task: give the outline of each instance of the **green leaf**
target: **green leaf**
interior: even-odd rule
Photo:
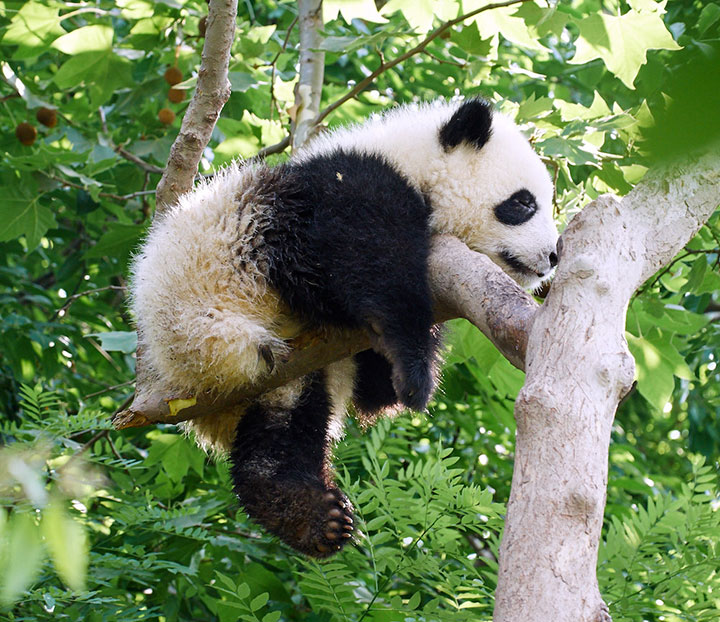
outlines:
[[[552,137],[542,141],[538,142],[536,146],[544,155],[565,158],[572,164],[578,165],[589,164],[593,164],[597,165],[597,155],[589,151],[590,145],[580,140],[560,137]]]
[[[62,65],[54,77],[54,81],[60,89],[76,88],[84,84],[90,88],[90,95],[94,105],[101,105],[110,97],[116,88],[133,84],[129,61],[116,55],[110,49],[103,52],[87,52],[72,57]]]
[[[51,46],[67,54],[74,55],[87,52],[93,52],[108,51],[112,49],[113,35],[113,30],[111,27],[102,25],[92,25],[79,28],[58,38],[53,43]]]
[[[640,67],[647,62],[647,51],[651,49],[662,49],[675,50],[680,49],[665,26],[660,13],[639,13],[632,10],[621,16],[610,15],[600,12],[589,15],[578,23],[580,34],[576,42],[576,54],[569,62],[575,64],[583,64],[600,57],[609,70],[621,80],[630,89],[634,89],[634,82]]]
[[[670,399],[675,383],[673,375],[673,367],[655,345],[643,338],[626,333],[629,348],[636,361],[638,390],[643,397],[658,410],[662,411],[666,404]]]
[[[501,356],[492,343],[482,332],[469,322],[465,320],[454,320],[446,324],[452,328],[446,342],[450,348],[450,353],[446,358],[446,363],[461,363],[473,358],[487,368]]]
[[[250,603],[250,609],[254,612],[260,609],[266,605],[269,599],[269,595],[266,591],[252,599]]]
[[[42,237],[48,229],[57,225],[54,214],[47,208],[39,204],[42,196],[33,191],[33,186],[26,186],[5,188],[5,196],[0,203],[0,242],[12,240],[24,234],[29,251],[37,247]]]
[[[324,23],[337,18],[338,14],[341,14],[344,20],[349,23],[354,19],[363,19],[371,22],[380,23],[384,23],[388,20],[378,12],[373,0],[325,0],[323,3],[323,19]]]
[[[588,108],[580,104],[575,104],[559,99],[555,99],[553,103],[558,110],[560,110],[563,121],[582,120],[589,120],[611,115],[611,111],[599,93],[595,90],[592,105]]]
[[[137,346],[137,333],[134,331],[110,331],[99,333],[89,333],[87,337],[96,337],[100,340],[102,348],[107,351],[119,351],[127,354],[135,351]]]
[[[513,16],[517,11],[517,7],[511,6],[481,12],[473,18],[476,23],[482,40],[493,37],[499,33],[506,39],[524,48],[545,51],[547,50],[539,41],[538,32],[532,32],[521,17]],[[487,0],[462,0],[462,13],[471,12],[488,4]]]
[[[64,582],[73,590],[81,590],[84,586],[88,558],[86,533],[82,526],[65,512],[60,501],[54,500],[43,513],[42,526],[42,532],[57,572]]]
[[[86,253],[86,257],[91,258],[96,258],[106,256],[126,256],[137,243],[139,238],[146,228],[141,225],[135,225],[123,223],[113,223],[107,232],[99,240],[97,244]]]
[[[703,8],[700,14],[697,25],[699,33],[702,35],[720,20],[720,5],[714,3],[710,3]]]
[[[65,34],[65,30],[60,26],[59,11],[57,7],[50,7],[40,3],[31,1],[24,4],[12,20],[2,40],[6,44],[19,46],[18,50],[13,54],[13,58],[26,58],[39,55],[57,37]]]
[[[243,583],[237,586],[236,591],[237,596],[241,599],[245,599],[251,595],[251,589],[247,583]]]
[[[231,86],[233,92],[244,92],[252,88],[256,87],[260,84],[251,74],[233,71],[234,72],[229,72],[228,76]]]
[[[421,33],[427,33],[432,27],[435,16],[444,21],[450,20],[457,16],[458,8],[458,2],[455,0],[391,0],[379,11],[384,15],[390,15],[399,10],[413,29]]]
[[[12,515],[5,531],[5,555],[3,556],[2,579],[0,586],[0,601],[7,606],[13,602],[27,589],[39,570],[43,557],[43,550],[39,530],[32,517],[28,512],[16,511]]]

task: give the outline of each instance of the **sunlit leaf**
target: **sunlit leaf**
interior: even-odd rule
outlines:
[[[63,582],[73,590],[81,590],[84,586],[88,560],[87,547],[87,539],[84,528],[65,511],[62,504],[59,500],[54,500],[47,508],[43,514],[42,525],[42,532],[55,567]]]
[[[651,49],[662,49],[675,50],[680,48],[665,26],[660,13],[641,13],[630,11],[619,17],[600,12],[588,16],[578,24],[580,35],[576,43],[576,54],[569,62],[575,64],[586,63],[596,58],[602,58],[607,68],[621,80],[629,88],[634,88],[633,84],[641,66],[647,62],[647,52]]]

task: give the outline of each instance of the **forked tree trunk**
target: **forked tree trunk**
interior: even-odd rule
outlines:
[[[654,173],[619,202],[610,196],[600,197],[575,217],[563,235],[560,265],[548,297],[536,315],[529,335],[526,362],[526,382],[516,401],[517,436],[514,473],[503,540],[494,618],[495,622],[600,622],[610,619],[597,587],[596,562],[606,497],[608,450],[611,428],[618,401],[630,390],[635,367],[624,337],[625,317],[630,297],[645,280],[670,261],[708,219],[720,202],[720,156],[716,153]]]
[[[514,364],[522,366],[527,341],[527,381],[516,402],[517,434],[516,459],[505,533],[500,553],[500,569],[494,618],[496,622],[601,622],[610,618],[598,590],[595,568],[604,508],[610,430],[616,406],[632,382],[634,365],[623,336],[628,299],[640,284],[673,257],[711,215],[720,199],[720,157],[716,153],[650,177],[620,202],[602,196],[579,214],[565,231],[563,254],[549,297],[538,312],[533,302],[488,260],[472,252],[454,239],[437,240],[432,256],[433,291],[441,318],[465,316],[482,329]],[[236,0],[210,0],[210,17],[198,84],[158,189],[157,202],[160,211],[191,188],[200,156],[228,94],[227,69],[236,12]],[[298,93],[294,147],[304,140],[315,123],[346,100],[342,98],[308,123],[309,113],[318,109],[323,66],[313,54],[319,23],[319,0],[299,0],[302,35],[301,84],[309,86]],[[156,395],[139,362],[135,404],[115,422],[120,427],[186,419],[218,406],[217,401],[194,395],[196,413],[185,403],[173,405],[173,396]],[[286,364],[288,377],[310,372],[319,357],[340,358],[350,348],[362,346],[363,335],[311,345]],[[416,52],[460,18],[435,31],[411,53]],[[285,149],[288,138],[272,148]],[[510,4],[501,2],[476,11]]]

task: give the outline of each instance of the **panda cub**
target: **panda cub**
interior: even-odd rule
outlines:
[[[235,492],[251,518],[303,554],[324,558],[338,551],[352,534],[351,504],[332,479],[331,447],[341,434],[347,404],[353,402],[357,415],[368,423],[381,414],[404,407],[416,410],[425,408],[437,384],[439,338],[434,327],[428,269],[431,236],[436,233],[454,234],[472,249],[487,255],[525,288],[535,288],[555,267],[557,234],[551,213],[552,184],[546,169],[518,128],[481,98],[457,102],[401,107],[361,124],[320,136],[287,162],[271,168],[262,163],[234,164],[183,197],[164,216],[157,218],[132,266],[132,306],[137,322],[139,342],[155,388],[169,392],[229,392],[272,371],[275,359],[288,353],[287,339],[305,328],[330,326],[366,329],[373,348],[259,397],[253,404],[186,423],[204,447],[229,454]]]

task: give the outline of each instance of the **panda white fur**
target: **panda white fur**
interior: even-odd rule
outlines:
[[[322,558],[340,549],[352,533],[351,505],[333,481],[330,464],[331,444],[341,433],[346,406],[352,401],[358,414],[367,419],[401,406],[423,410],[436,385],[439,340],[433,324],[427,269],[431,234],[451,233],[498,264],[520,284],[531,289],[549,276],[556,262],[557,233],[552,217],[552,184],[544,165],[517,127],[480,98],[461,102],[401,107],[361,124],[320,136],[288,162],[271,168],[262,163],[234,164],[188,194],[154,223],[132,267],[132,301],[142,352],[156,388],[191,393],[207,390],[223,393],[251,383],[271,370],[275,358],[287,353],[287,339],[303,327],[331,325],[366,328],[374,348],[261,396],[252,406],[188,422],[202,446],[230,453],[235,491],[251,517],[299,551]]]

